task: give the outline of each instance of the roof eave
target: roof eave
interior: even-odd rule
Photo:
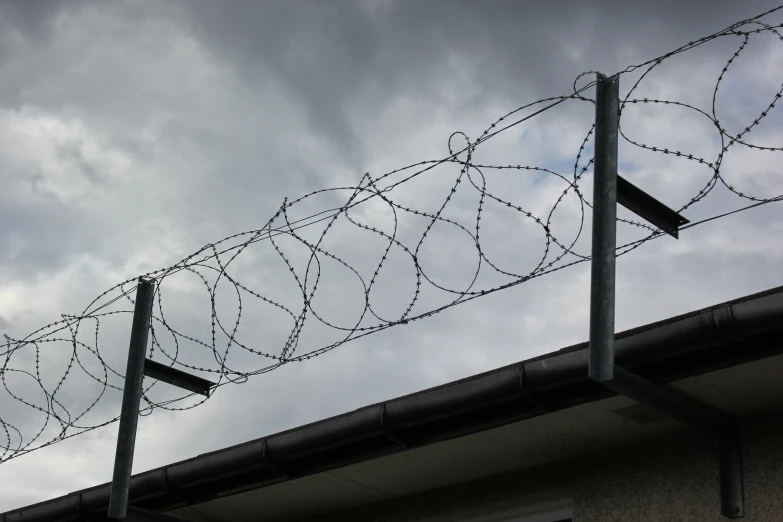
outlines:
[[[203,455],[133,476],[129,500],[133,506],[155,511],[165,511],[323,471],[470,434],[614,395],[587,378],[588,355],[586,342],[550,354],[389,401],[239,445]],[[617,334],[616,363],[648,379],[660,384],[713,371],[783,353],[780,336],[783,331],[783,287]],[[0,522],[62,522],[80,520],[107,512],[110,483],[2,514]]]

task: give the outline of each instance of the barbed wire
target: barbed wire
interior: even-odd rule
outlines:
[[[141,277],[155,281],[155,306],[152,319],[150,357],[185,370],[213,376],[217,389],[227,384],[246,382],[250,376],[266,373],[289,363],[312,359],[346,343],[397,326],[428,318],[444,310],[590,260],[588,253],[580,253],[576,247],[584,229],[589,202],[579,186],[594,163],[589,142],[595,128],[591,125],[578,150],[569,175],[544,166],[483,164],[473,160],[480,145],[567,102],[595,104],[584,94],[596,84],[577,85],[590,71],[576,77],[571,94],[543,99],[523,106],[497,119],[473,142],[464,132],[454,132],[448,139],[448,157],[423,161],[374,177],[366,173],[356,185],[318,190],[284,203],[262,228],[230,236],[205,246],[170,267],[145,273]],[[730,151],[738,148],[758,152],[783,152],[783,148],[749,142],[748,137],[780,102],[783,84],[763,111],[733,135],[719,120],[717,98],[727,73],[758,34],[770,34],[782,42],[781,27],[764,21],[782,6],[689,43],[659,57],[618,72],[622,76],[641,70],[641,75],[620,102],[620,135],[627,144],[645,151],[682,159],[711,172],[709,180],[678,211],[689,210],[722,185],[735,197],[753,203],[691,223],[681,230],[783,199],[783,195],[751,195],[729,183],[721,169]],[[0,379],[14,406],[39,416],[37,425],[27,421],[14,424],[7,419],[8,404],[0,404],[0,463],[114,422],[118,412],[101,412],[98,420],[87,421],[106,395],[121,396],[124,360],[120,353],[114,368],[99,343],[102,322],[115,317],[131,318],[136,276],[101,293],[78,315],[66,315],[20,339],[7,336],[1,352]],[[651,73],[668,59],[719,39],[737,37],[740,43],[719,74],[708,110],[680,101],[641,97],[634,95]],[[631,106],[672,106],[698,114],[714,127],[720,150],[714,158],[648,144],[631,136],[623,124]],[[512,226],[533,225],[544,236],[544,247],[533,269],[522,273],[512,272],[491,256],[482,240],[482,220],[491,206],[513,212]],[[450,287],[423,268],[422,253],[435,228],[444,226],[465,236],[475,250],[477,262],[464,286]],[[282,263],[298,291],[297,306],[286,304],[239,281],[237,270],[228,271],[253,244],[267,244]],[[169,295],[165,282],[182,273],[194,276],[210,300],[210,339],[204,340],[175,326],[164,308],[164,295]],[[342,325],[313,306],[327,261],[347,271],[362,288],[362,308],[352,322]],[[487,172],[529,171],[563,184],[554,205],[538,213],[513,200],[515,195],[488,189]],[[260,302],[286,317],[290,327],[277,351],[240,341],[238,332],[249,302]],[[412,269],[413,288],[400,313],[391,316],[380,311],[373,293],[394,255],[403,257]],[[365,274],[331,249],[327,249],[327,240],[343,225],[372,235],[382,245],[373,265]],[[399,191],[439,167],[454,167],[456,176],[434,210],[401,202]],[[155,382],[144,387],[142,415],[148,415],[157,409],[180,410],[194,408],[208,399],[189,394],[156,401],[150,396]],[[555,236],[555,212],[568,197],[578,201],[576,233],[568,240]],[[67,382],[95,382],[100,390],[78,412],[64,389]],[[623,255],[664,234],[647,224],[618,218],[621,223],[643,231],[644,237],[618,246],[617,255]],[[300,345],[306,325],[313,323],[336,334],[336,340],[305,349]],[[298,218],[293,213],[306,208],[317,197],[332,197],[348,192],[345,203]],[[464,193],[477,198],[477,207],[467,220],[447,212]],[[222,314],[217,297],[220,284],[233,289],[236,302],[235,318]],[[206,350],[211,356],[210,364],[185,362],[183,345]],[[252,369],[240,369],[229,360],[237,351],[266,362]],[[43,367],[58,356],[66,368],[47,386]],[[423,304],[424,288],[435,289],[451,297],[432,307]],[[386,227],[361,213],[377,211],[383,207],[391,225]],[[412,219],[424,224],[422,232],[403,242]],[[303,246],[306,253],[297,257],[285,249],[284,240]],[[483,284],[478,280],[486,271],[505,280],[496,284]]]

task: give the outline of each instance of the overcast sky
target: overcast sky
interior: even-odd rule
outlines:
[[[448,157],[450,133],[461,130],[473,141],[503,114],[540,98],[570,94],[575,76],[590,69],[612,74],[776,6],[776,1],[588,1],[570,2],[337,0],[333,1],[2,1],[0,14],[0,332],[18,339],[66,314],[79,315],[96,296],[120,282],[171,264],[224,237],[264,226],[282,204],[319,189],[357,185],[367,171],[374,177],[414,162]],[[224,386],[202,406],[183,412],[156,411],[140,421],[133,472],[139,472],[535,356],[587,339],[589,267],[584,263],[472,301],[429,318],[364,337],[312,360],[288,365],[239,385]],[[783,284],[783,204],[772,204],[684,231],[680,240],[658,238],[618,260],[618,331]],[[111,480],[117,423],[0,464],[0,512]],[[539,165],[572,177],[576,155],[594,119],[594,105],[577,99],[549,111],[477,147],[472,162],[487,165]],[[754,121],[780,90],[783,44],[770,34],[753,39],[727,73],[715,102],[720,122],[735,134]],[[712,112],[714,82],[742,40],[734,35],[665,61],[633,96],[681,101]],[[634,141],[714,159],[720,149],[714,125],[705,117],[676,106],[629,105],[623,116],[623,129]],[[430,281],[424,282],[413,312],[422,313],[449,300],[434,285],[466,289],[476,270],[477,253],[469,234],[440,223],[421,247],[418,258]],[[620,173],[674,208],[681,208],[708,182],[713,172],[702,165],[620,144]],[[493,200],[486,203],[481,222],[482,252],[501,270],[525,275],[545,254],[541,229]],[[231,275],[248,287],[299,314],[302,294],[270,241],[254,244],[233,263]],[[489,192],[545,218],[566,185],[561,179],[528,171],[483,169]],[[780,154],[736,146],[724,158],[722,174],[736,190],[762,198],[783,194]],[[164,283],[166,317],[177,330],[207,341],[211,330],[209,297],[193,273],[181,272]],[[353,324],[364,294],[352,272],[332,259],[324,259],[314,308],[322,319],[340,326]],[[409,257],[395,246],[377,279],[371,302],[379,317],[399,318],[414,295],[416,280]],[[289,316],[257,299],[243,299],[243,320],[236,339],[257,351],[279,354],[291,330]],[[385,250],[383,239],[344,220],[335,224],[323,246],[370,280]],[[433,214],[443,203],[460,170],[451,163],[415,178],[390,194],[399,204]],[[116,371],[123,372],[131,316],[119,313],[100,322],[100,352]],[[85,375],[74,374],[58,394],[73,415],[88,409],[101,389]],[[67,343],[41,344],[39,369],[49,391],[55,388],[72,354]],[[475,232],[478,193],[466,179],[443,215]],[[749,204],[721,186],[683,215],[694,221]],[[569,245],[579,230],[581,207],[571,191],[551,221],[556,237]],[[31,436],[41,429],[40,418],[2,390],[0,416]],[[783,117],[773,113],[747,136],[759,146],[783,146]],[[393,213],[375,200],[356,209],[353,219],[386,232],[393,227]],[[346,202],[350,191],[310,197],[290,209],[291,220]],[[325,346],[339,337],[310,316],[296,354]],[[118,415],[120,393],[108,393],[82,417],[85,425]],[[200,344],[182,341],[179,357],[188,364],[215,369],[216,361]],[[400,241],[414,250],[427,222],[409,214],[398,221]],[[269,362],[235,346],[229,366],[247,373]],[[302,246],[280,237],[278,245],[302,276],[309,256]],[[226,288],[216,298],[222,326],[230,330],[238,307]],[[8,374],[11,390],[37,405],[35,384]],[[511,281],[484,263],[474,290]],[[32,349],[11,363],[30,370],[37,361]],[[620,241],[643,237],[637,228],[620,225]],[[638,72],[621,77],[621,96],[640,78]],[[576,250],[589,255],[589,219]],[[316,241],[324,226],[301,232],[308,241]],[[592,179],[589,170],[579,187],[589,197]],[[451,145],[461,149],[466,141],[457,135]],[[85,353],[86,367],[100,369]],[[175,397],[162,387],[157,398]],[[82,333],[94,340],[94,324]]]

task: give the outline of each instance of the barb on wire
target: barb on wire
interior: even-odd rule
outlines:
[[[593,166],[590,125],[574,159],[573,170],[567,174],[546,166],[483,164],[476,159],[480,147],[499,135],[568,103],[594,104],[585,94],[595,83],[576,86],[591,71],[576,78],[572,94],[544,99],[523,106],[494,121],[475,141],[459,131],[449,136],[447,157],[419,162],[375,177],[366,173],[356,185],[319,190],[284,203],[263,227],[208,244],[172,266],[142,274],[156,283],[156,301],[152,320],[150,357],[186,370],[210,374],[221,385],[245,382],[251,376],[268,372],[287,364],[314,358],[348,342],[397,326],[424,319],[457,305],[590,260],[578,247],[590,205],[580,185]],[[761,113],[734,132],[719,117],[719,93],[728,72],[745,53],[752,38],[765,34],[783,41],[778,25],[764,21],[783,6],[626,69],[618,74],[642,73],[621,101],[620,135],[630,147],[683,160],[710,173],[706,182],[678,211],[690,210],[721,186],[736,199],[751,201],[750,205],[698,221],[685,228],[782,199],[781,195],[750,194],[734,185],[722,169],[731,151],[782,152],[783,146],[754,143],[750,137],[781,100],[783,84]],[[0,463],[116,421],[116,412],[101,406],[111,396],[115,406],[121,393],[123,350],[107,350],[100,334],[109,320],[118,317],[130,324],[136,276],[98,295],[80,314],[66,315],[20,339],[7,336],[1,350],[0,380],[10,400],[0,403]],[[737,47],[717,76],[708,109],[680,101],[637,96],[638,89],[667,59],[720,39],[738,39]],[[712,126],[718,151],[714,156],[643,143],[623,126],[632,107],[651,107],[666,105],[691,112]],[[511,212],[504,235],[512,235],[522,226],[532,226],[543,238],[543,247],[531,270],[515,270],[506,266],[488,249],[485,237],[499,232],[481,226],[491,208]],[[445,283],[438,269],[428,269],[425,254],[437,229],[457,233],[475,252],[475,266],[460,284]],[[489,174],[520,170],[550,180],[540,186],[558,187],[553,206],[522,205],[514,193],[490,188]],[[167,305],[170,294],[191,296],[196,290],[182,282],[182,275],[190,278],[209,300],[209,333],[205,336],[179,326],[177,307]],[[336,267],[352,280],[334,291],[342,294],[360,288],[361,305],[350,321],[334,319],[334,306],[319,306],[326,267]],[[409,273],[409,293],[395,314],[387,311],[377,296],[380,281],[400,265]],[[153,398],[154,382],[145,387],[143,415],[158,409],[177,410],[194,408],[206,400],[193,395]],[[363,270],[332,245],[345,243],[345,231],[373,240],[356,240],[360,248],[377,246],[373,263]],[[455,173],[444,196],[431,202],[409,187],[440,172],[447,167]],[[295,292],[281,297],[257,289],[270,287],[262,273],[273,256],[283,267]],[[567,238],[558,230],[557,211],[566,200],[576,202],[576,230]],[[662,235],[647,224],[621,219],[624,224],[643,231],[644,236],[617,248],[620,256]],[[251,343],[241,326],[262,323],[271,330],[285,330],[278,345],[261,338]],[[319,197],[332,201],[346,193],[346,202],[318,212],[308,212]],[[21,421],[11,421],[8,412],[15,408],[28,412]],[[268,247],[268,257],[260,257],[250,249],[256,244]],[[86,383],[93,387],[86,406],[74,406],[83,399]],[[315,326],[334,335],[331,341],[311,332]],[[246,311],[253,306],[265,306],[264,318]],[[424,294],[430,290],[447,297],[436,303]],[[188,355],[198,349],[209,355],[198,362]],[[463,212],[466,200],[472,201],[472,212]]]

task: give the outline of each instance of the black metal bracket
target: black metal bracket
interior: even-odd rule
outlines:
[[[619,121],[619,76],[609,78],[599,73],[597,79],[594,176],[593,227],[591,271],[590,334],[589,351],[589,378],[614,392],[651,407],[673,418],[715,435],[718,441],[718,458],[720,481],[721,513],[728,518],[744,517],[743,485],[740,430],[738,421],[725,413],[669,387],[661,387],[615,364],[614,356],[616,224],[617,203],[621,204],[677,239],[679,227],[689,221],[617,174],[617,160]]]
[[[670,387],[661,387],[619,366],[615,365],[614,379],[603,384],[606,388],[614,392],[656,409],[674,419],[698,428],[703,431],[713,433],[720,430],[725,426],[733,426],[737,421],[730,416],[685,394]]]
[[[146,358],[144,365],[144,375],[167,383],[192,392],[209,397],[211,388],[216,384],[206,379],[205,379],[157,362]]]
[[[690,221],[617,174],[617,203],[625,207],[672,236],[678,239],[679,228]]]
[[[668,387],[661,387],[615,364],[613,380],[600,383],[609,390],[651,407],[668,416],[717,437],[718,441],[718,458],[720,481],[721,513],[728,518],[738,518],[744,516],[743,487],[741,449],[741,439],[738,421],[725,413],[686,394]]]

